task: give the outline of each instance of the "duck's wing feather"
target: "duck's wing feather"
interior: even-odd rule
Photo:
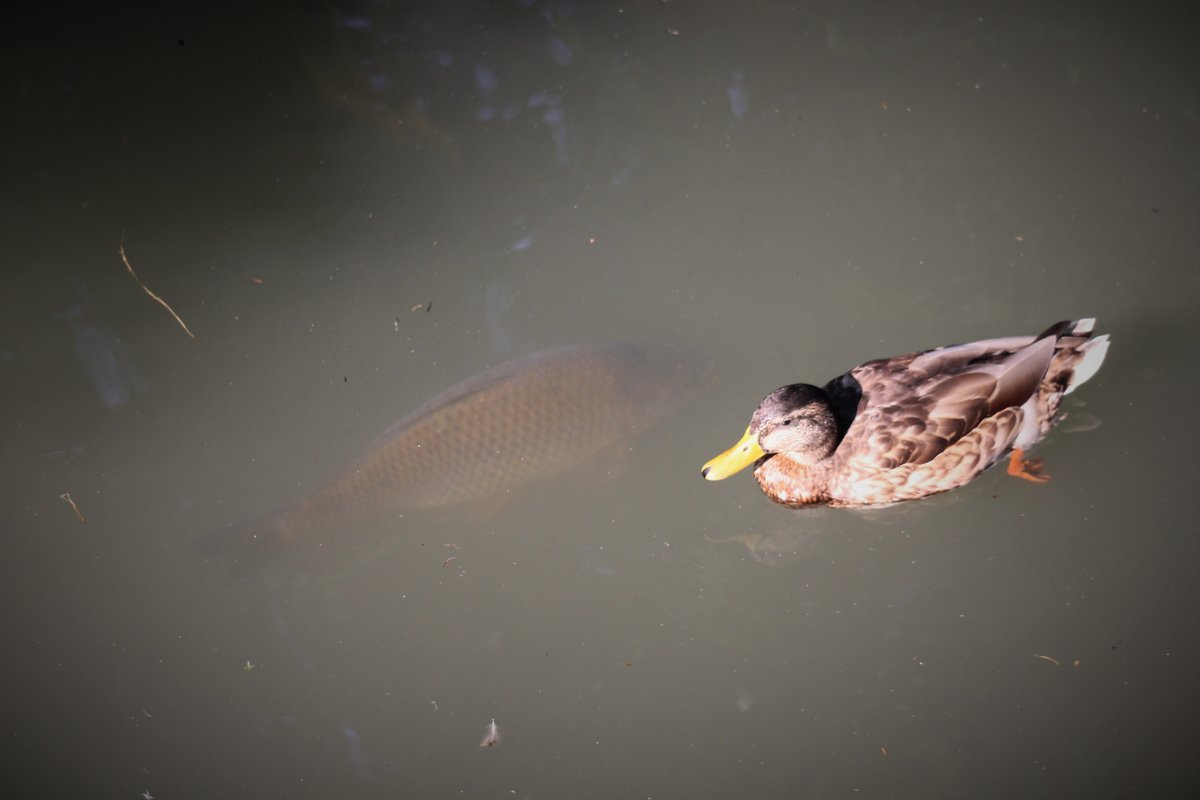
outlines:
[[[871,505],[919,498],[956,488],[973,480],[1009,448],[1021,425],[1022,409],[1009,407],[984,420],[967,434],[927,462],[903,464],[894,469],[879,471],[864,470],[848,473],[845,480],[836,489],[833,505]]]
[[[1036,391],[1054,353],[1055,339],[1053,335],[1039,338],[1015,337],[975,342],[882,361],[870,362],[852,371],[863,391],[858,413],[836,454],[854,471],[887,470],[906,464],[922,464],[930,461],[979,426],[985,420],[1008,408],[1021,406]]]

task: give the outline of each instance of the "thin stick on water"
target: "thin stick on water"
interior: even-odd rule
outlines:
[[[119,254],[127,270],[143,290],[153,299],[164,307],[174,318],[187,334],[187,335],[195,340],[195,336],[176,312],[171,308],[167,302],[148,288],[136,273],[132,267],[127,257],[124,246],[123,235],[119,247]]]
[[[82,513],[75,502],[70,496],[69,492],[60,493],[60,498],[69,504],[81,523],[87,523],[86,517]]]
[[[485,734],[479,746],[482,747],[491,747],[500,744],[500,733],[494,718],[485,728]]]

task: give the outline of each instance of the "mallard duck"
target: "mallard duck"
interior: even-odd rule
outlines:
[[[1037,460],[1025,460],[1023,451],[1042,438],[1054,424],[1062,398],[1094,375],[1102,364],[1109,344],[1107,335],[1093,336],[1094,318],[1056,324],[1040,335],[990,339],[867,362],[819,387],[796,383],[773,391],[759,404],[740,442],[702,466],[702,475],[709,480],[722,480],[753,463],[755,477],[766,496],[786,506],[866,506],[920,498],[963,486],[1011,451],[1010,474],[1041,483],[1048,479]]]

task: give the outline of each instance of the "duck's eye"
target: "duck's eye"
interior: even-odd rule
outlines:
[[[781,424],[784,426],[790,426],[794,420],[790,419],[784,419]]]

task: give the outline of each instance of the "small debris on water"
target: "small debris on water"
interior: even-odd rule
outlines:
[[[494,717],[489,724],[485,727],[485,734],[479,746],[482,747],[492,747],[500,743],[500,733]]]
[[[180,317],[169,304],[146,286],[134,271],[127,257],[122,236],[119,246],[119,255],[127,270],[139,285],[145,292],[149,296],[165,308],[174,318],[191,339],[196,339],[194,335]]]
[[[60,493],[60,499],[62,499],[69,504],[72,509],[81,523],[86,523],[87,521],[75,502],[70,496],[69,492]]]

